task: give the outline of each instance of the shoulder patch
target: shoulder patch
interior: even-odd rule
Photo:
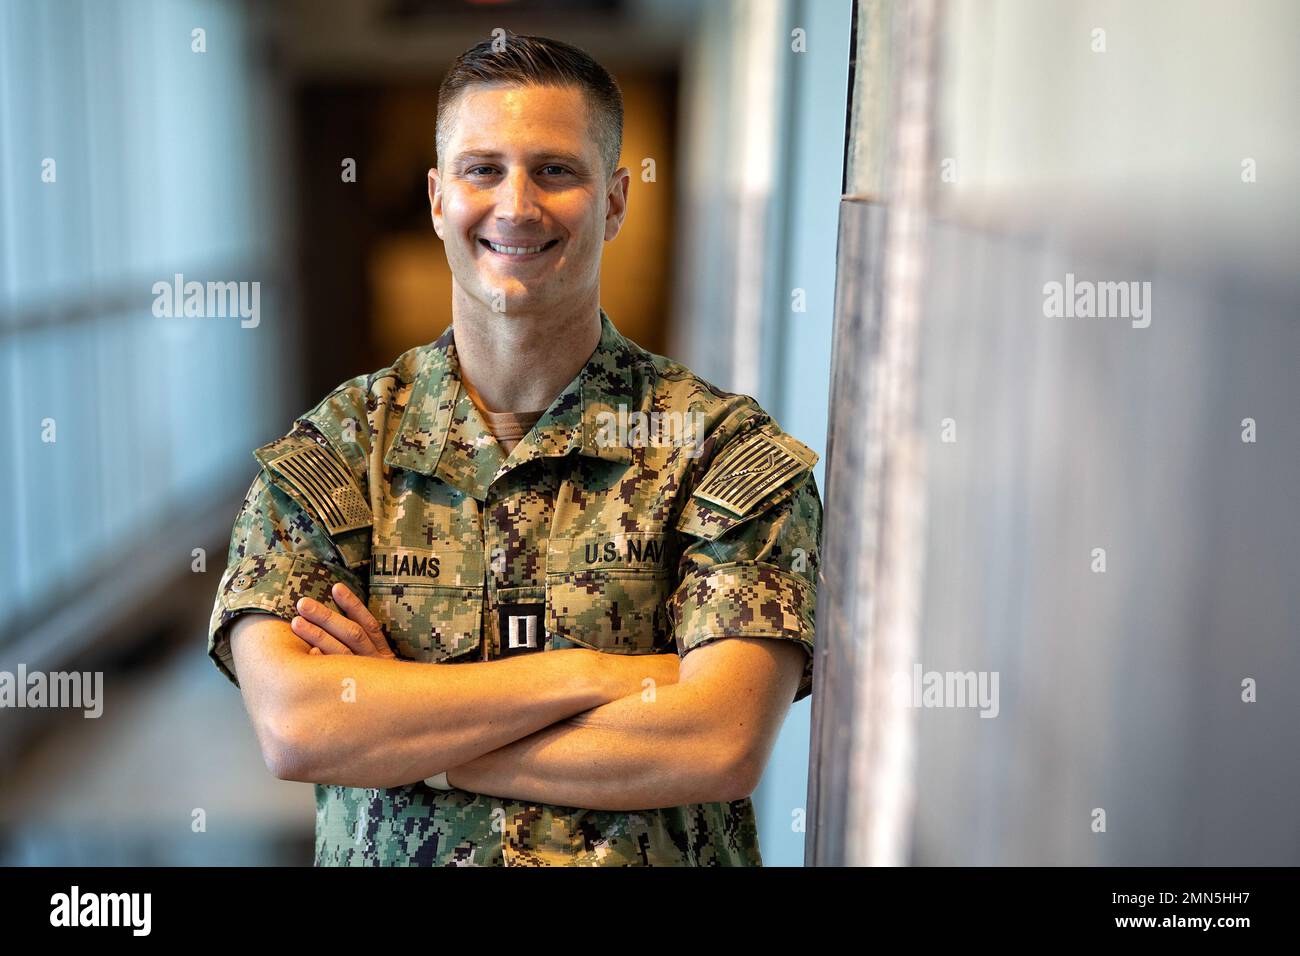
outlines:
[[[370,526],[373,518],[368,502],[351,470],[333,449],[298,431],[254,451],[254,455],[263,466],[281,480],[300,502],[321,519],[331,535]]]
[[[788,481],[812,468],[819,456],[790,436],[764,426],[731,443],[714,461],[693,496],[708,504],[720,507],[739,517],[745,517],[754,506]]]

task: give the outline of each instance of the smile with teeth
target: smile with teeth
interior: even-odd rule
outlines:
[[[537,253],[550,248],[557,243],[558,239],[548,241],[540,245],[528,246],[518,246],[498,244],[484,238],[480,238],[480,242],[498,254],[523,256]]]

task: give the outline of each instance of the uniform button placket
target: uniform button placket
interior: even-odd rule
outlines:
[[[480,546],[484,559],[484,575],[481,587],[481,595],[483,612],[481,616],[483,661],[491,660],[491,630],[490,626],[493,588],[491,583],[492,571],[488,549],[487,525],[491,495],[490,486],[486,493],[479,514]]]

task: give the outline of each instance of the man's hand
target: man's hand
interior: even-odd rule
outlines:
[[[396,659],[379,624],[362,601],[340,582],[334,584],[331,593],[340,608],[345,612],[345,616],[310,598],[301,598],[296,606],[300,616],[295,616],[290,623],[293,633],[312,647],[310,654],[347,654],[392,659]]]
[[[600,652],[588,649],[576,650],[570,649],[557,652],[591,654],[605,685],[606,703],[641,694],[641,702],[657,699],[657,692],[646,698],[647,678],[655,690],[679,683],[680,677],[679,656],[674,652],[630,655]],[[488,767],[492,767],[502,754],[498,751],[481,755],[475,761],[449,768],[447,780],[452,786],[464,788]],[[606,708],[598,706],[555,723],[549,729],[583,727],[617,731],[623,729],[617,721],[596,712]]]

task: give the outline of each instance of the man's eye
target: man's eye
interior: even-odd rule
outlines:
[[[478,164],[465,169],[465,176],[490,176],[497,174],[497,169],[491,165],[483,164]],[[540,170],[543,175],[566,175],[571,174],[571,170],[560,164],[545,164]]]

